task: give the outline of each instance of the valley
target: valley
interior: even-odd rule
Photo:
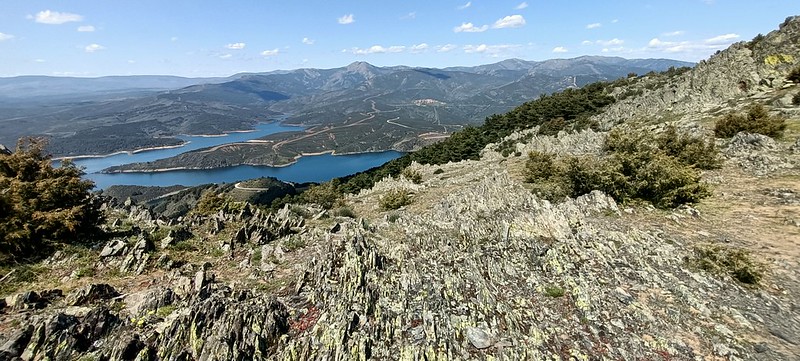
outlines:
[[[289,164],[302,155],[323,153],[350,154],[391,150],[410,151],[444,138],[453,131],[482,122],[485,117],[507,111],[526,100],[548,93],[601,80],[614,79],[632,73],[645,73],[694,64],[664,59],[629,60],[609,57],[582,57],[538,62],[513,59],[483,66],[446,68],[376,67],[364,62],[357,62],[339,69],[303,69],[209,79],[143,79],[135,89],[126,78],[106,79],[106,83],[121,82],[116,86],[108,84],[105,92],[81,93],[85,79],[68,88],[68,80],[39,78],[36,84],[45,85],[57,81],[66,90],[34,95],[44,97],[17,99],[0,104],[0,144],[14,144],[19,136],[46,136],[49,140],[49,151],[60,158],[181,145],[181,134],[222,134],[227,132],[250,130],[259,123],[281,116],[283,124],[307,127],[304,133],[281,133],[207,149],[201,149],[150,162],[121,165],[105,170],[111,172],[168,169],[205,169],[244,164],[278,166]],[[31,84],[23,79],[0,79],[0,100],[9,98]],[[176,86],[193,81],[198,84],[158,91],[159,86]]]

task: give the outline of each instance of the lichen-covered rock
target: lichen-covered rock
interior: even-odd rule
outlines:
[[[80,306],[103,300],[108,300],[120,295],[113,287],[107,284],[91,284],[78,290],[67,296],[67,304],[74,306]]]
[[[781,169],[793,168],[795,165],[782,153],[783,149],[776,141],[769,137],[762,134],[741,132],[732,137],[723,150],[723,154],[731,161],[743,169],[758,175],[764,175],[775,171]]]
[[[111,257],[118,256],[122,255],[125,251],[128,245],[124,240],[119,239],[115,239],[108,242],[100,252],[100,257]]]
[[[668,80],[654,79],[646,80],[632,88],[621,89],[621,91],[637,89],[643,94],[622,99],[606,108],[604,112],[592,118],[606,128],[626,119],[647,119],[663,115],[676,115],[684,120],[688,121],[700,114],[707,113],[715,109],[726,108],[728,100],[748,96],[755,96],[769,90],[780,89],[786,77],[792,69],[800,64],[800,17],[791,17],[777,30],[771,32],[764,36],[762,40],[754,43],[739,42],[705,60],[701,61],[691,70]]]

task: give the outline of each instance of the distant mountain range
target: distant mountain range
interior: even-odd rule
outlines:
[[[100,154],[180,143],[173,136],[179,134],[219,134],[227,131],[251,129],[255,123],[283,116],[285,122],[309,127],[302,139],[267,139],[281,144],[268,150],[288,156],[317,151],[358,152],[392,149],[410,150],[469,124],[479,123],[488,115],[504,112],[539,95],[602,80],[616,79],[631,73],[641,74],[695,64],[665,59],[626,59],[615,57],[584,56],[572,59],[555,59],[538,62],[513,59],[475,67],[423,68],[402,66],[377,67],[365,62],[355,62],[345,67],[330,69],[305,69],[236,75],[226,78],[186,78],[166,76],[130,76],[90,78],[67,78],[36,76],[0,78],[0,143],[13,144],[18,136],[43,135],[51,137],[50,148],[55,155]]]
[[[163,91],[176,89],[198,84],[211,83],[217,83],[234,80],[236,76],[225,78],[189,78],[174,76],[143,75],[135,76],[111,76],[92,78],[68,77],[36,76],[24,76],[0,78],[0,101],[15,99],[27,99],[33,97],[81,97],[90,94],[101,94],[113,92],[152,91]]]

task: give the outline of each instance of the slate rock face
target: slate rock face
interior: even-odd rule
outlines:
[[[92,284],[78,290],[72,294],[68,295],[67,300],[67,304],[74,306],[81,306],[102,300],[108,300],[117,296],[120,294],[111,286],[107,284]]]

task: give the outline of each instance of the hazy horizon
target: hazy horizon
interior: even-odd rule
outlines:
[[[696,62],[732,44],[775,29],[786,17],[800,13],[800,7],[794,0],[778,0],[755,4],[748,1],[687,0],[679,4],[665,1],[642,1],[545,3],[515,0],[489,1],[484,0],[427,2],[413,1],[360,2],[356,1],[329,2],[318,0],[307,2],[196,3],[188,0],[161,2],[146,0],[128,3],[80,0],[63,3],[50,0],[19,1],[11,0],[0,4],[0,77],[32,75],[86,77],[141,75],[168,75],[186,77],[223,77],[241,73],[257,73],[304,68],[337,68],[360,60],[378,66],[406,66],[439,68],[488,64],[511,58],[539,61],[556,58],[571,58],[587,55],[618,56],[630,59],[660,58]]]
[[[115,77],[174,77],[195,79],[208,78],[223,78],[235,76],[241,74],[256,74],[278,72],[286,72],[305,69],[319,69],[323,70],[343,68],[355,63],[362,62],[381,68],[404,67],[438,69],[468,67],[480,66],[494,64],[511,60],[520,60],[530,62],[541,62],[553,60],[571,60],[586,57],[620,58],[628,60],[677,60],[668,58],[630,58],[618,56],[596,55],[578,55],[578,56],[567,58],[560,58],[556,57],[539,60],[532,60],[516,58],[512,58],[500,59],[479,64],[469,65],[450,65],[445,67],[415,66],[411,66],[404,64],[376,65],[364,60],[358,60],[345,64],[328,68],[320,68],[302,67],[290,69],[278,69],[261,72],[240,72],[231,74],[216,76],[185,76],[169,74],[128,74],[90,75],[83,76],[79,75],[58,75],[30,74],[10,76],[0,76],[0,78],[31,77],[79,78],[85,79]],[[687,63],[697,63],[687,61]]]

